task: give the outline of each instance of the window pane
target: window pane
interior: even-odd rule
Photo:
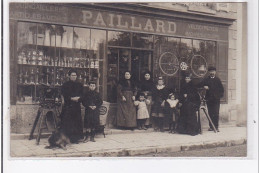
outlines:
[[[205,74],[207,70],[208,66],[215,66],[216,64],[215,55],[216,57],[216,46],[215,42],[211,41],[193,40],[193,51],[194,55],[193,62],[193,69],[195,73],[195,76],[199,77],[203,77]]]
[[[118,56],[119,50],[117,49],[110,49],[109,47],[107,54],[108,61],[107,74],[107,101],[112,103],[116,103],[117,99],[117,86],[118,68]]]
[[[153,47],[153,35],[144,34],[134,33],[133,34],[133,38],[132,43],[133,41],[133,47],[141,48],[152,49]]]
[[[106,32],[105,30],[101,30],[91,29],[91,50],[95,51],[94,52],[93,58],[94,64],[94,68],[92,68],[91,73],[91,79],[95,81],[96,81],[98,87],[97,89],[100,93],[102,96],[102,91],[103,91],[102,87],[103,77],[103,61],[105,52],[106,38]]]
[[[130,38],[130,33],[124,32],[108,31],[108,45],[113,46],[129,46],[131,45]]]

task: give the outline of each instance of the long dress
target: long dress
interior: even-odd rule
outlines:
[[[164,108],[160,105],[167,99],[168,95],[168,90],[165,86],[161,88],[157,86],[155,87],[154,87],[152,91],[153,103],[151,110],[153,118],[154,117],[164,117]]]
[[[73,97],[82,97],[83,91],[83,87],[81,83],[72,81],[68,81],[62,85],[61,91],[64,98],[64,104],[61,115],[61,128],[64,133],[69,137],[72,143],[77,141],[83,137],[83,128],[81,112],[81,108],[80,104],[81,98],[80,98],[78,102],[72,101],[71,98]]]
[[[132,128],[136,127],[137,124],[136,119],[136,109],[134,105],[134,102],[131,97],[136,95],[136,88],[134,82],[130,80],[122,80],[118,85],[118,93],[117,104],[117,108],[116,125],[119,127],[123,127]],[[126,99],[126,101],[123,101],[122,99],[123,95]]]
[[[154,84],[152,80],[150,79],[151,80],[147,80],[143,79],[145,80],[141,81],[140,88],[140,92],[146,93],[145,94],[147,98],[150,102],[151,103],[152,103],[152,91]],[[151,105],[150,103],[148,106],[147,104],[147,109],[149,114],[149,118],[146,119],[145,125],[149,125],[152,124],[150,116],[151,116]]]
[[[99,93],[95,91],[88,91],[84,96],[82,100],[82,104],[83,104],[85,108],[84,125],[85,128],[95,129],[98,125],[99,127],[100,119],[100,114],[99,109],[103,102]],[[96,106],[96,109],[92,109],[88,106]]]
[[[180,116],[178,127],[177,129],[179,133],[181,133],[193,135],[197,135],[199,131],[199,123],[198,123],[196,111],[199,109],[200,103],[200,97],[194,85],[190,82],[188,83],[186,83],[182,84],[181,89],[181,100],[182,106],[180,112],[181,115]],[[184,94],[187,94],[187,96],[185,99]]]

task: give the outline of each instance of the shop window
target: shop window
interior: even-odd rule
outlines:
[[[118,73],[118,67],[119,53],[118,49],[113,48],[109,48],[107,52],[107,60],[108,64],[107,71],[107,100],[112,103],[115,103],[117,100],[117,91]]]
[[[86,89],[88,81],[95,79],[99,87],[102,88],[99,84],[99,76],[103,76],[99,70],[103,63],[98,62],[104,58],[106,32],[104,31],[92,30],[92,38],[90,29],[48,24],[38,24],[23,22],[18,22],[17,44],[17,56],[16,61],[18,66],[16,79],[17,83],[17,104],[29,104],[38,103],[41,89],[47,86],[51,86],[59,88],[68,78],[67,74],[70,69],[75,69],[78,73],[78,81],[82,83]]]
[[[111,46],[120,46],[127,47],[131,46],[131,34],[127,32],[120,32],[112,31],[108,31],[108,45]]]
[[[91,68],[90,73],[92,79],[90,79],[96,81],[97,87],[98,85],[97,89],[100,93],[102,96],[103,89],[103,85],[102,87],[103,81],[103,60],[105,56],[106,37],[106,32],[105,30],[101,30],[91,29],[91,48],[94,52],[93,58],[94,64],[94,68]]]
[[[142,48],[149,49],[153,49],[153,35],[144,34],[140,33],[133,33],[132,41],[132,45],[133,47]]]

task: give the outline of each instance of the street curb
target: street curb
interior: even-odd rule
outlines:
[[[172,152],[189,151],[193,150],[206,149],[220,147],[227,147],[246,144],[248,140],[244,139],[238,139],[240,140],[235,140],[216,142],[206,142],[188,145],[174,146],[154,146],[156,147],[150,146],[152,147],[138,148],[123,149],[119,150],[117,149],[111,150],[95,151],[76,153],[66,153],[56,154],[56,157],[126,157],[137,156],[142,157],[142,155],[149,154],[153,153],[155,155],[161,153]]]
[[[141,130],[135,129],[134,131],[128,130],[112,129],[105,129],[105,135],[109,135],[122,134],[127,134],[144,133],[149,133],[154,131],[153,128],[150,128],[146,130]],[[29,139],[29,133],[23,134],[11,133],[10,135],[10,139],[12,140],[16,140]],[[41,138],[48,138],[50,136],[51,132],[46,132],[41,134]],[[224,124],[223,123],[222,128],[231,127],[235,127],[235,125]],[[103,137],[103,135],[99,133],[96,137],[99,138]],[[37,133],[34,133],[33,138],[34,139],[36,139],[37,135]],[[203,131],[207,131],[205,127],[205,130],[203,127]]]

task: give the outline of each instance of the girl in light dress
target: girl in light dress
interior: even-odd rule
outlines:
[[[146,121],[149,117],[148,108],[147,110],[147,105],[151,104],[150,103],[150,100],[149,100],[145,98],[145,94],[144,93],[140,93],[139,98],[140,99],[136,101],[135,100],[134,105],[137,106],[137,125],[139,130],[143,130],[141,129],[147,130],[146,126],[145,128],[145,123]]]
[[[179,104],[178,106],[179,102],[179,101],[176,97],[174,93],[170,93],[167,100],[166,99],[165,106],[165,114],[168,120],[169,124],[169,133],[175,133],[176,121],[178,117],[179,113],[178,110]]]

